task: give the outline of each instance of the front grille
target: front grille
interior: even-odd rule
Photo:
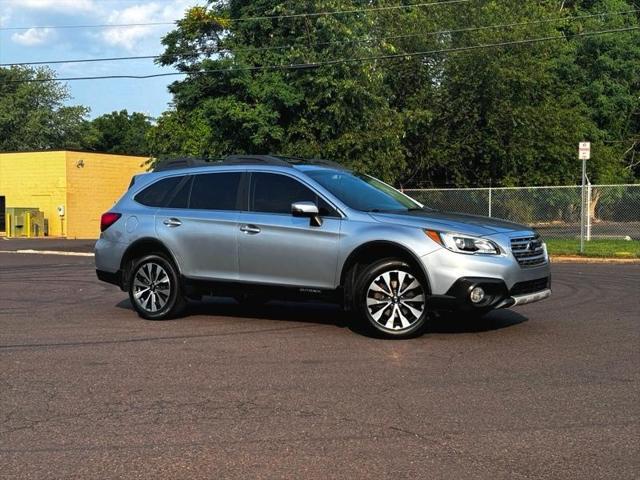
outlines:
[[[547,262],[542,241],[538,235],[533,236],[516,238],[511,238],[511,251],[521,267],[531,267],[541,265]]]
[[[549,288],[549,277],[545,277],[543,278],[521,282],[515,284],[510,291],[510,296],[524,295],[533,293],[541,291]]]

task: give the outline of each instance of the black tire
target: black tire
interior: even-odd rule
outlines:
[[[354,300],[356,309],[367,327],[379,336],[396,339],[413,337],[421,333],[427,320],[428,314],[426,303],[428,292],[427,283],[422,274],[406,262],[399,259],[389,258],[375,262],[363,269],[356,279],[355,294]]]
[[[130,271],[128,282],[128,290],[131,303],[140,317],[150,320],[164,320],[174,318],[180,315],[186,305],[186,300],[183,294],[179,279],[178,271],[171,261],[159,254],[150,254],[135,260]]]

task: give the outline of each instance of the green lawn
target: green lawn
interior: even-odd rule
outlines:
[[[640,258],[640,241],[634,240],[630,241],[620,240],[592,240],[585,243],[585,249],[584,256],[593,257]],[[580,243],[579,239],[545,239],[550,255],[579,255]]]

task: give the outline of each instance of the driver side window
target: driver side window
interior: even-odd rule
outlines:
[[[292,203],[302,201],[309,201],[313,202],[318,206],[321,216],[339,216],[335,210],[325,201],[314,192],[297,180],[285,175],[271,173],[255,172],[251,174],[251,186],[249,200],[249,210],[253,212],[284,214],[291,214],[291,207]]]

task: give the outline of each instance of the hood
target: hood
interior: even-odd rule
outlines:
[[[462,214],[425,209],[400,213],[369,213],[376,221],[436,230],[481,236],[527,231],[531,232],[533,228],[505,220],[481,216]]]

